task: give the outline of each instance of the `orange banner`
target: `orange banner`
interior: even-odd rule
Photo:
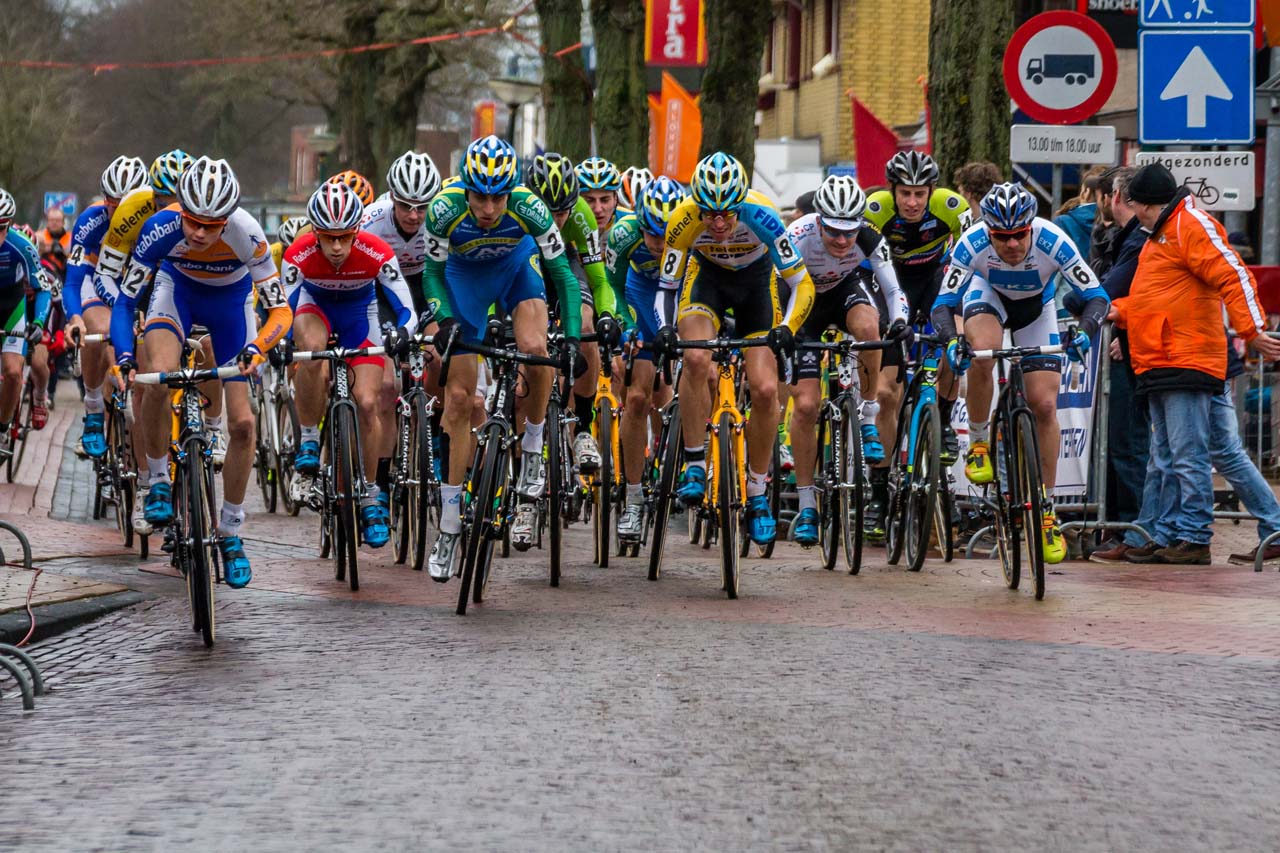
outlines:
[[[659,152],[659,140],[663,139],[665,130],[664,115],[660,97],[651,94],[647,96],[650,121],[650,133],[648,157],[649,168],[656,170],[656,174],[662,174]]]
[[[1266,42],[1272,47],[1280,47],[1280,2],[1259,2],[1261,24],[1265,29]],[[1277,69],[1272,69],[1273,73]]]
[[[668,73],[664,72],[662,76],[660,132],[654,164],[655,172],[685,183],[690,180],[698,159],[702,133],[702,122],[697,99],[691,95]]]
[[[490,99],[477,103],[473,109],[471,128],[471,139],[479,139],[496,133],[496,103]]]
[[[698,66],[706,64],[707,52],[703,19],[703,5],[701,0],[646,0],[646,23],[645,60],[646,64],[662,66]]]

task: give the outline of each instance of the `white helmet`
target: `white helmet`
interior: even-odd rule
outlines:
[[[0,224],[5,225],[9,225],[16,216],[16,202],[14,198],[7,190],[0,188]]]
[[[634,210],[638,204],[645,187],[654,177],[653,173],[646,167],[631,166],[622,172],[621,179],[621,201],[627,207]]]
[[[365,206],[354,189],[344,182],[327,181],[318,188],[309,200],[307,211],[309,219],[315,231],[345,233],[353,232],[359,227]]]
[[[282,221],[278,227],[276,232],[279,242],[287,248],[297,237],[301,229],[309,224],[309,220],[305,217],[288,217]]]
[[[441,187],[441,176],[428,154],[407,151],[392,163],[387,174],[387,182],[392,198],[408,204],[425,204],[438,193]]]
[[[183,171],[179,187],[178,199],[183,210],[194,217],[213,220],[226,219],[237,207],[240,196],[239,184],[229,164],[224,159],[215,160],[203,155]]]
[[[860,227],[866,206],[866,195],[853,177],[841,175],[830,175],[823,181],[813,198],[814,207],[825,225],[835,229],[852,231]]]
[[[121,200],[131,192],[148,184],[149,176],[147,165],[139,158],[121,155],[114,160],[101,175],[101,190],[108,199]]]

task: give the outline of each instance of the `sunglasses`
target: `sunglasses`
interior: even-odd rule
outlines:
[[[738,215],[736,211],[713,211],[702,209],[699,210],[700,217],[703,221],[710,222],[718,221],[725,222],[733,221]]]
[[[183,220],[196,227],[202,227],[211,229],[224,227],[227,223],[227,219],[211,220],[202,219],[182,211],[181,216]]]
[[[1013,242],[1021,240],[1029,234],[1031,229],[1029,225],[1022,228],[1010,230],[1001,230],[989,229],[989,235],[993,240],[1005,242]]]
[[[851,240],[855,238],[857,234],[857,230],[848,230],[836,228],[829,226],[824,222],[820,221],[820,225],[824,234],[833,239],[847,239]]]
[[[429,202],[417,204],[413,204],[392,196],[393,202],[397,209],[405,213],[416,214],[425,214],[429,206]]]

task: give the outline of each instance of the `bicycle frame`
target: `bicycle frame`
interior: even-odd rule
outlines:
[[[708,428],[711,435],[719,435],[721,416],[729,415],[734,434],[734,448],[736,457],[741,463],[733,474],[738,480],[738,495],[746,495],[747,467],[744,418],[737,404],[737,391],[736,374],[740,369],[741,353],[736,351],[717,351],[712,355],[718,369],[717,390]],[[710,469],[717,477],[726,475],[721,466],[718,442],[710,441],[708,452],[708,461]],[[709,490],[707,502],[710,507],[717,506],[716,490]]]

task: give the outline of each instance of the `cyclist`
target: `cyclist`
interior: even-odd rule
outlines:
[[[677,207],[666,228],[658,304],[659,326],[656,343],[661,351],[671,351],[676,335],[670,321],[677,318],[681,340],[707,340],[718,334],[722,317],[732,309],[740,338],[767,336],[775,356],[791,355],[794,338],[810,311],[814,297],[814,284],[773,203],[750,188],[742,163],[732,156],[718,151],[700,161],[694,171],[690,196]],[[762,349],[749,349],[744,356],[753,409],[747,427],[747,513],[750,539],[764,545],[774,540],[776,527],[765,491],[779,417],[777,372],[774,357]],[[681,383],[681,410],[687,464],[677,494],[688,505],[702,502],[706,489],[704,434],[711,407],[712,360],[709,350],[685,352]],[[791,287],[785,312],[780,302],[778,276]],[[686,272],[690,255],[695,256],[695,265]]]
[[[72,232],[72,242],[63,290],[64,312],[67,318],[66,335],[73,346],[80,346],[83,333],[105,334],[110,331],[112,311],[95,292],[93,279],[99,253],[112,216],[123,198],[148,182],[148,169],[141,159],[122,156],[116,158],[102,174],[100,183],[104,198],[102,202],[89,205],[78,217]],[[85,343],[81,359],[85,410],[82,449],[91,458],[101,458],[106,452],[104,387],[109,355],[105,342]]]
[[[580,193],[587,203],[596,219],[602,243],[607,241],[608,230],[618,221],[622,214],[619,208],[619,192],[621,188],[621,176],[616,166],[611,162],[600,157],[590,157],[578,164],[575,170]]]
[[[900,288],[885,239],[873,228],[865,227],[866,196],[853,177],[829,175],[813,197],[816,212],[799,218],[787,230],[801,255],[817,290],[814,306],[801,330],[802,338],[816,340],[832,324],[861,341],[880,339],[880,314],[875,293],[880,291],[889,309],[888,337],[900,342],[909,341],[908,304]],[[791,437],[799,509],[794,533],[797,543],[807,547],[818,542],[818,517],[814,477],[816,454],[816,427],[821,394],[819,353],[808,351],[800,356],[795,375]],[[868,350],[859,355],[862,398],[861,433],[866,461],[874,464],[883,460],[886,453],[875,423],[878,410],[877,386],[880,380],[880,350]],[[861,266],[868,261],[874,273],[870,282],[863,276]]]
[[[652,342],[657,334],[656,300],[659,292],[659,262],[665,246],[664,236],[668,220],[687,195],[682,185],[663,175],[646,184],[636,213],[624,215],[610,231],[606,253],[606,269],[615,291],[625,293],[625,301],[635,314],[635,333],[627,335],[631,343]],[[617,522],[617,535],[621,541],[635,542],[642,536],[643,474],[651,405],[664,405],[670,398],[670,387],[663,385],[655,400],[654,384],[655,370],[651,351],[637,352],[621,417],[620,428],[624,473],[627,482],[625,510]]]
[[[589,205],[579,194],[576,175],[571,161],[555,152],[534,157],[528,176],[528,186],[547,206],[565,242],[567,260],[578,282],[581,302],[581,328],[596,328],[595,316],[599,314],[602,336],[607,344],[616,342],[619,312],[614,288],[605,274],[600,232]],[[591,434],[597,377],[600,369],[600,352],[598,347],[587,347],[582,352],[583,374],[576,378],[573,387],[573,410],[577,421],[574,428],[573,456],[580,470],[588,474],[595,472],[600,465],[600,450]]]
[[[31,412],[31,425],[34,430],[42,430],[48,423],[51,364],[50,352],[55,342],[47,327],[54,318],[59,287],[48,268],[42,260],[36,267],[36,276],[24,279],[23,286],[26,299],[26,322],[30,329],[40,328],[43,332],[38,339],[32,341],[28,349],[31,379],[33,388]],[[50,295],[50,307],[41,326],[35,326],[35,298],[41,283]],[[11,226],[11,232],[26,239],[39,253],[37,233],[29,224]],[[36,332],[31,331],[33,339]]]
[[[39,260],[36,245],[15,227],[16,201],[7,190],[0,188],[0,319],[4,323],[0,331],[18,336],[0,340],[0,458],[11,452],[12,440],[11,422],[20,400],[24,380],[23,376],[27,346],[34,346],[43,340],[51,306],[52,294]],[[26,284],[31,286],[35,294],[32,322],[28,327]]]
[[[443,188],[427,213],[427,261],[423,278],[428,302],[436,302],[436,349],[444,355],[456,335],[468,342],[481,341],[490,305],[512,316],[517,349],[533,356],[547,356],[548,313],[539,255],[557,291],[570,362],[575,360],[580,326],[579,288],[566,260],[564,242],[545,204],[519,182],[516,153],[510,144],[492,135],[470,142],[464,156],[459,181]],[[444,427],[451,440],[447,482],[441,486],[440,532],[429,559],[429,571],[434,580],[445,583],[452,575],[461,527],[461,496],[463,479],[471,460],[471,426],[479,360],[462,357],[451,362],[444,408]],[[547,367],[531,367],[525,373],[528,392],[524,400],[523,464],[516,490],[521,501],[512,530],[513,541],[531,534],[534,513],[529,502],[539,498],[546,485],[545,463],[542,457],[545,414],[554,372]]]
[[[639,200],[644,188],[654,177],[653,173],[646,167],[631,166],[624,170],[620,177],[619,200],[622,207],[632,211],[636,210]]]
[[[909,322],[925,322],[938,294],[948,249],[971,223],[968,204],[959,194],[938,186],[939,168],[931,156],[914,150],[896,153],[884,167],[889,189],[870,194],[865,218],[885,237],[909,308]],[[878,425],[881,436],[896,436],[898,411],[903,390],[899,373],[904,353],[897,347],[885,351],[882,361],[882,377],[878,385],[879,404]],[[884,516],[888,499],[888,460],[883,460],[871,468],[872,495],[866,510],[864,527],[870,540],[884,540]],[[958,442],[950,422],[958,385],[944,364],[938,386],[942,433],[942,459],[945,465],[955,461],[958,454]]]
[[[244,378],[264,360],[263,354],[285,337],[292,319],[261,225],[239,205],[240,184],[226,161],[201,157],[184,170],[178,188],[178,204],[150,216],[138,237],[112,313],[111,342],[115,349],[118,374],[127,383],[136,367],[133,324],[135,307],[141,290],[154,278],[153,292],[143,328],[150,370],[171,371],[180,366],[182,345],[194,323],[208,328],[217,365],[240,364],[241,377],[226,381],[224,392],[230,437],[227,460],[223,470],[223,500],[218,531],[226,583],[240,589],[251,580],[251,570],[239,533],[244,520],[243,501],[254,458],[254,419]],[[150,481],[144,516],[153,527],[168,525],[173,518],[168,452],[172,412],[168,397],[157,394],[145,398],[143,435]],[[254,291],[269,315],[255,337]]]
[[[1059,343],[1053,280],[1057,273],[1075,289],[1086,302],[1075,338],[1066,344],[1071,359],[1081,361],[1109,308],[1109,299],[1089,265],[1060,227],[1036,215],[1037,203],[1019,182],[994,185],[981,202],[981,221],[966,230],[952,252],[941,290],[932,312],[932,321],[940,336],[947,339],[946,358],[958,376],[969,368],[968,350],[1000,348],[1006,328],[1016,346],[1047,346]],[[1060,439],[1056,412],[1061,360],[1056,354],[1022,359],[1027,398],[1036,422],[1046,506],[1043,519],[1044,559],[1054,564],[1065,558],[1065,545],[1051,504]],[[977,485],[991,482],[994,475],[990,457],[989,421],[979,421],[977,413],[991,412],[993,388],[992,360],[975,360],[968,381],[966,401],[970,415],[970,447],[966,459],[966,476]],[[957,336],[954,315],[963,306],[965,339]]]
[[[340,182],[345,184],[353,190],[365,206],[372,205],[376,198],[376,191],[372,183],[357,171],[348,169],[338,173],[328,178],[328,182]]]
[[[359,227],[365,209],[353,189],[341,182],[325,182],[312,196],[307,207],[312,231],[294,241],[284,255],[283,278],[294,317],[292,336],[300,350],[325,350],[332,335],[340,347],[353,348],[382,345],[384,338],[379,322],[378,291],[390,303],[395,318],[387,327],[393,340],[405,340],[417,328],[412,299],[393,250],[383,239]],[[320,464],[319,425],[327,400],[325,363],[317,361],[299,364],[295,379],[300,439],[294,467],[301,476],[314,477]],[[364,355],[350,360],[353,374],[352,393],[357,406],[361,444],[361,462],[366,473],[377,469],[383,442],[379,400],[384,358]],[[364,541],[373,548],[383,547],[389,537],[389,495],[375,481],[360,506]]]
[[[288,249],[295,239],[303,233],[310,231],[310,223],[305,216],[285,217],[277,228],[276,241],[272,242],[270,247],[274,264],[280,269],[282,264],[284,251]]]

